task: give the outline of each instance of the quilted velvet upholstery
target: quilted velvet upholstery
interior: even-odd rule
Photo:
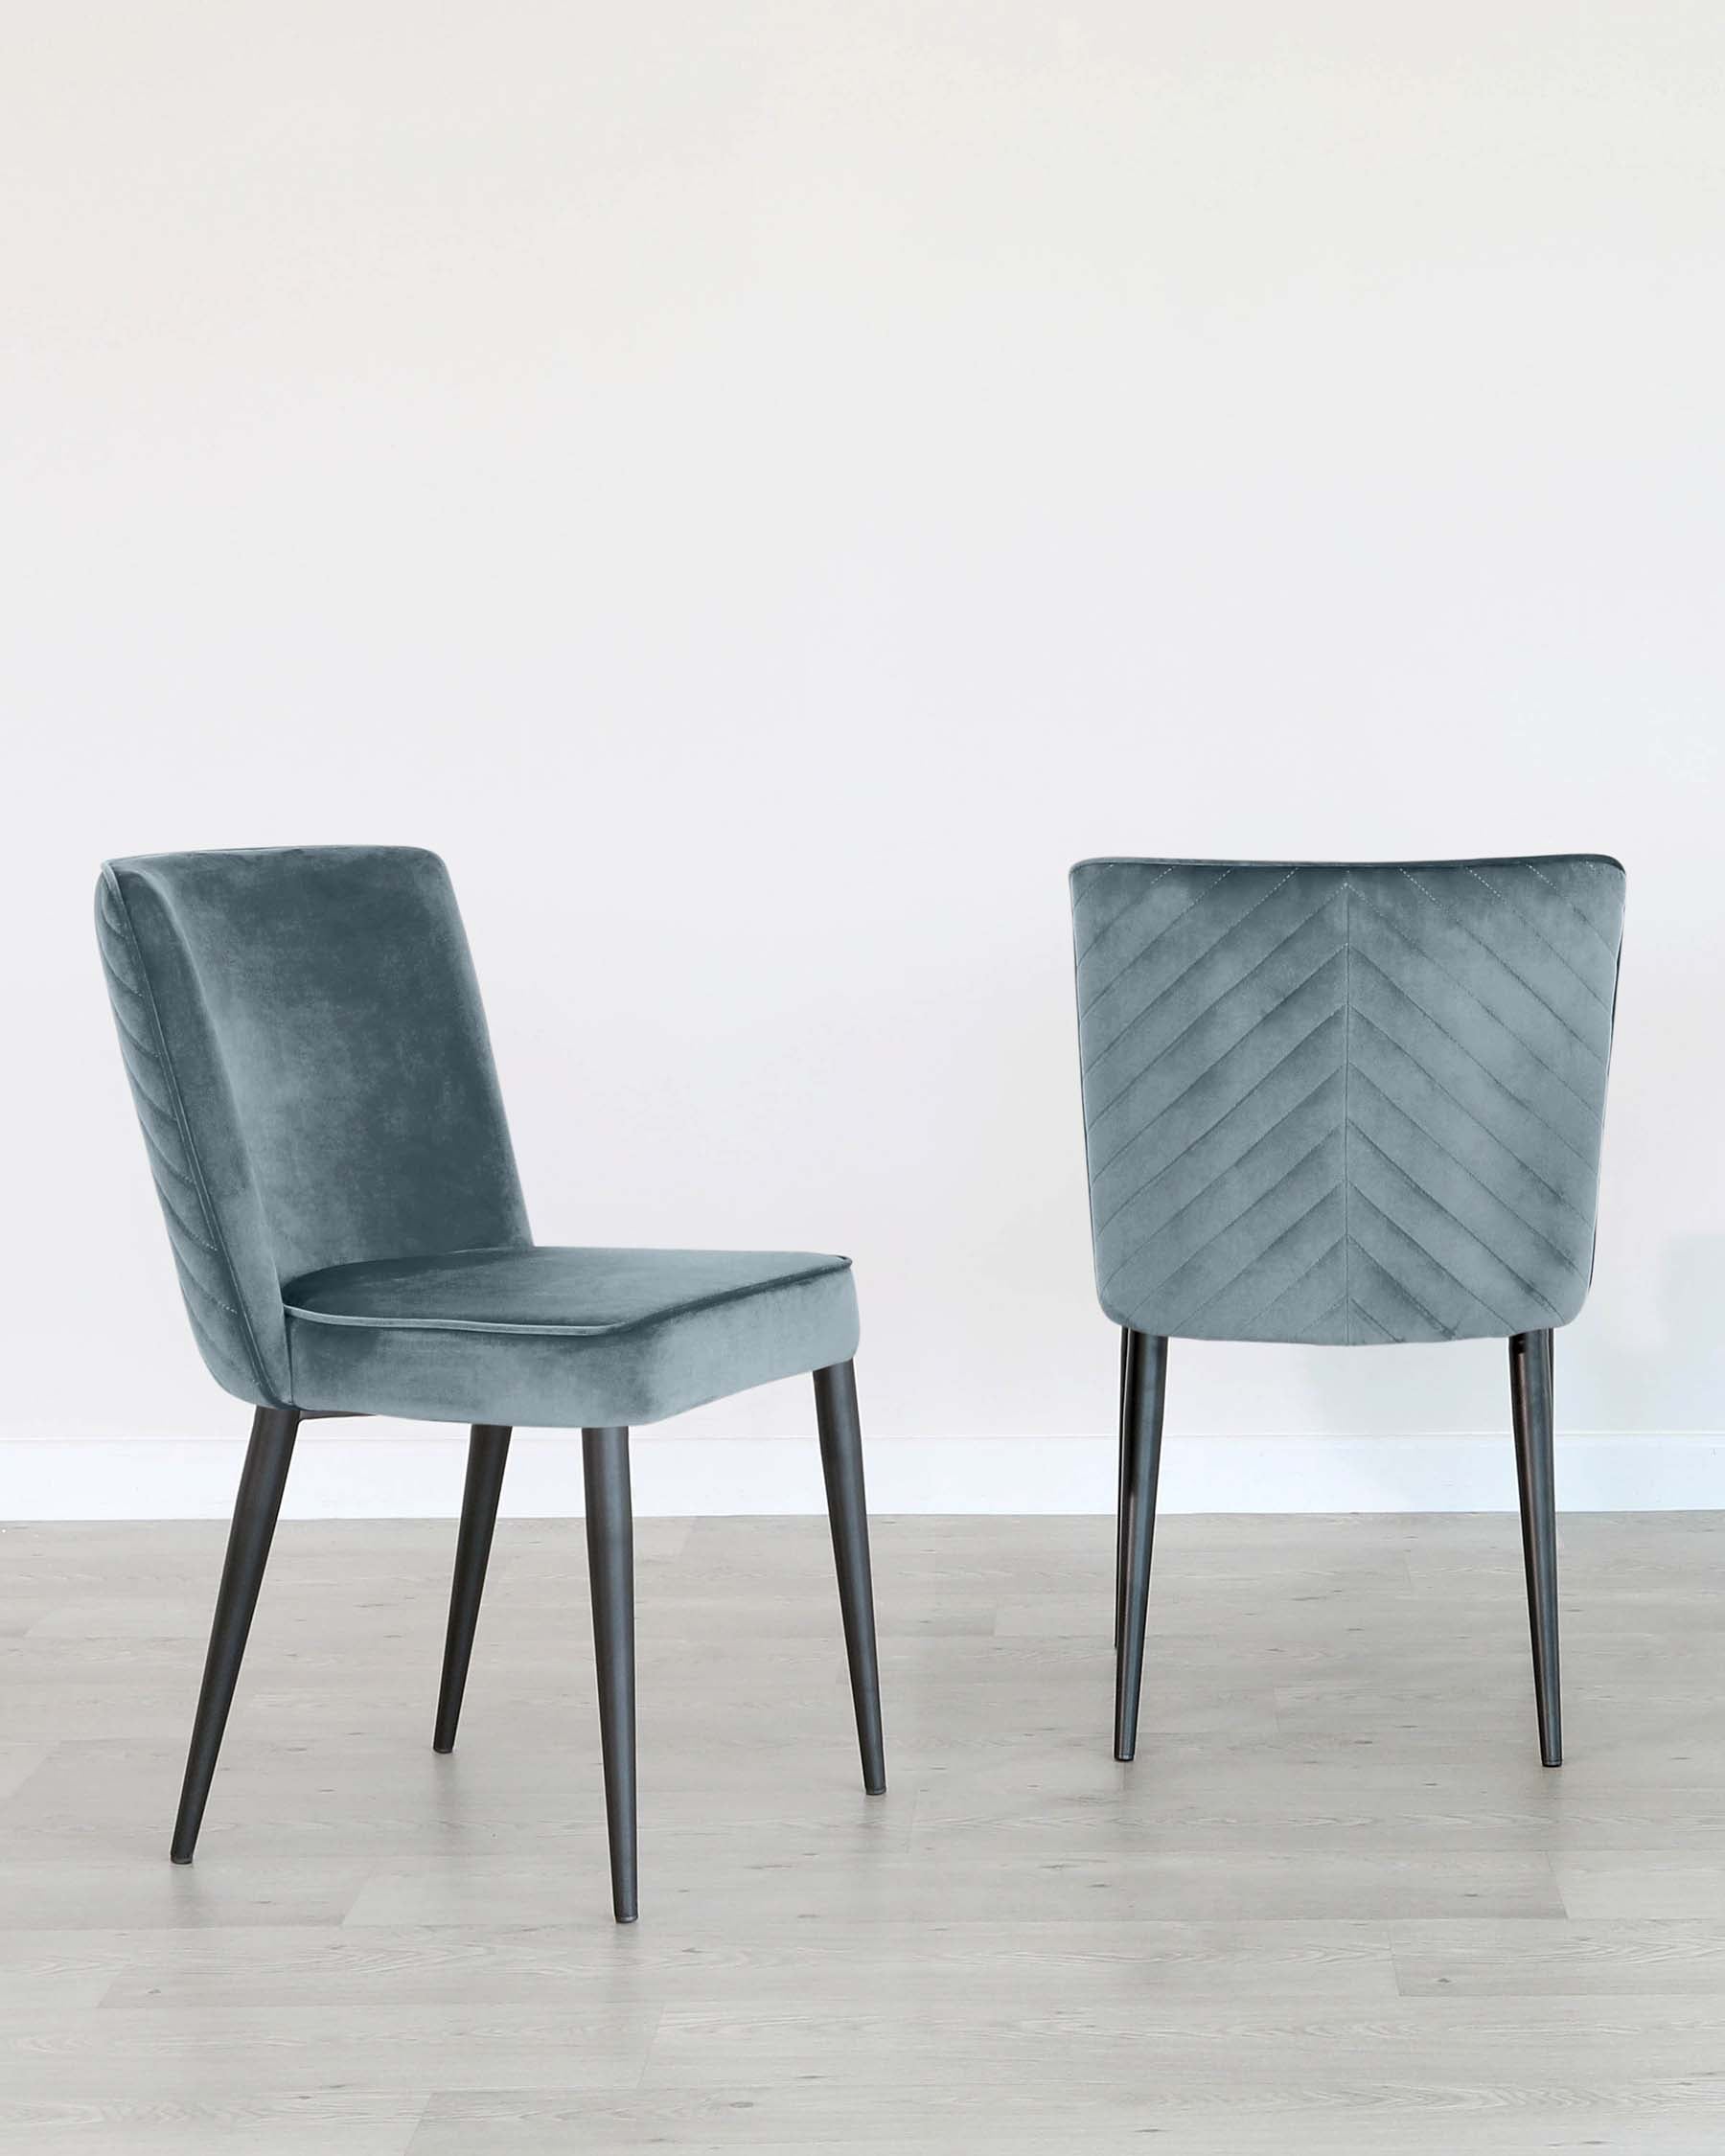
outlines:
[[[641,1422],[767,1380],[847,1361],[856,1348],[856,1303],[847,1260],[794,1255],[534,1250],[465,935],[443,862],[418,849],[337,847],[148,857],[106,863],[97,892],[97,929],[125,1059],[196,1338],[212,1375],[229,1391],[258,1404],[568,1427]]]
[[[290,1346],[296,1403],[516,1425],[640,1425],[776,1378],[849,1361],[857,1349],[858,1314],[849,1261],[820,1254],[536,1247],[328,1268],[287,1285]]]
[[[287,1387],[286,1342],[272,1340],[268,1309],[276,1292],[264,1238],[242,1236],[238,1264],[225,1246],[215,1198],[192,1143],[187,1118],[130,923],[112,872],[105,869],[97,893],[97,935],[126,1067],[195,1340],[210,1371],[225,1389],[241,1397],[280,1405]],[[234,1183],[221,1193],[227,1212],[247,1214],[255,1199],[242,1164],[224,1155]],[[263,1323],[264,1340],[253,1331],[253,1315]]]
[[[1362,1344],[1512,1334],[1568,1323],[1580,1310],[1591,1276],[1601,1128],[1625,886],[1621,864],[1600,856],[1528,860],[1358,865],[1092,860],[1071,871],[1084,1112],[1095,1269],[1100,1303],[1114,1321],[1155,1336]]]

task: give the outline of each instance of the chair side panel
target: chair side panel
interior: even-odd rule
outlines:
[[[288,1385],[286,1337],[273,1271],[264,1254],[254,1192],[232,1188],[216,1189],[194,1144],[179,1071],[170,1058],[152,990],[114,871],[105,868],[97,887],[95,911],[98,945],[128,1081],[196,1344],[214,1379],[229,1393],[256,1404],[285,1405]],[[243,1223],[250,1213],[250,1264],[237,1263],[228,1242],[236,1213]],[[244,1165],[229,1148],[229,1165]],[[252,1276],[242,1286],[242,1269]]]

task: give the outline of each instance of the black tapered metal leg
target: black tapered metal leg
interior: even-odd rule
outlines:
[[[295,1410],[259,1407],[256,1411],[231,1525],[171,1851],[173,1863],[192,1862],[277,1521],[300,1416]]]
[[[1115,1729],[1115,1757],[1124,1763],[1135,1756],[1140,1693],[1166,1381],[1167,1339],[1128,1331],[1125,1346],[1122,1396],[1124,1468],[1118,1548],[1121,1566]]]
[[[511,1429],[504,1426],[474,1425],[472,1429],[463,1502],[455,1558],[433,1747],[440,1754],[449,1754],[454,1747],[509,1449]]]
[[[886,1786],[862,1440],[853,1364],[848,1362],[815,1371],[814,1380],[819,1440],[864,1788],[870,1794],[882,1794]]]
[[[1554,1352],[1552,1332],[1549,1330],[1511,1337],[1508,1346],[1522,1536],[1530,1617],[1536,1709],[1542,1762],[1549,1768],[1562,1764],[1559,1628],[1554,1493]]]
[[[1123,1638],[1127,1558],[1130,1451],[1126,1411],[1130,1328],[1121,1328],[1117,1431],[1118,1459],[1115,1595],[1115,1652],[1118,1655]]]
[[[633,1922],[638,1915],[636,1793],[636,1739],[632,1525],[628,1429],[613,1427],[583,1430],[586,1519],[613,1909],[618,1923]]]

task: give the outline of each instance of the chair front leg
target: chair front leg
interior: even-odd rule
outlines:
[[[583,1430],[586,1519],[613,1909],[617,1923],[634,1922],[638,1915],[635,1684],[632,1523],[628,1430],[619,1426]]]
[[[439,1754],[450,1754],[454,1746],[510,1445],[511,1430],[504,1426],[472,1425],[470,1449],[452,1583],[433,1746]]]
[[[1542,1763],[1552,1768],[1561,1765],[1562,1752],[1556,1537],[1554,1499],[1554,1355],[1552,1332],[1549,1329],[1511,1337],[1508,1343],[1512,1418],[1514,1430],[1522,1535],[1533,1665],[1536,1712]]]
[[[822,1463],[864,1787],[869,1794],[884,1794],[886,1785],[862,1439],[853,1362],[815,1370],[814,1384]]]
[[[300,1418],[295,1409],[257,1408],[230,1529],[171,1852],[175,1864],[192,1862],[274,1532]]]

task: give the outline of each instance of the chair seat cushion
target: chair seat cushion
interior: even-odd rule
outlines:
[[[300,1408],[518,1426],[593,1427],[646,1424],[766,1382],[848,1361],[857,1349],[859,1319],[849,1259],[813,1253],[527,1247],[345,1264],[304,1274],[284,1289],[292,1375],[292,1404]]]

